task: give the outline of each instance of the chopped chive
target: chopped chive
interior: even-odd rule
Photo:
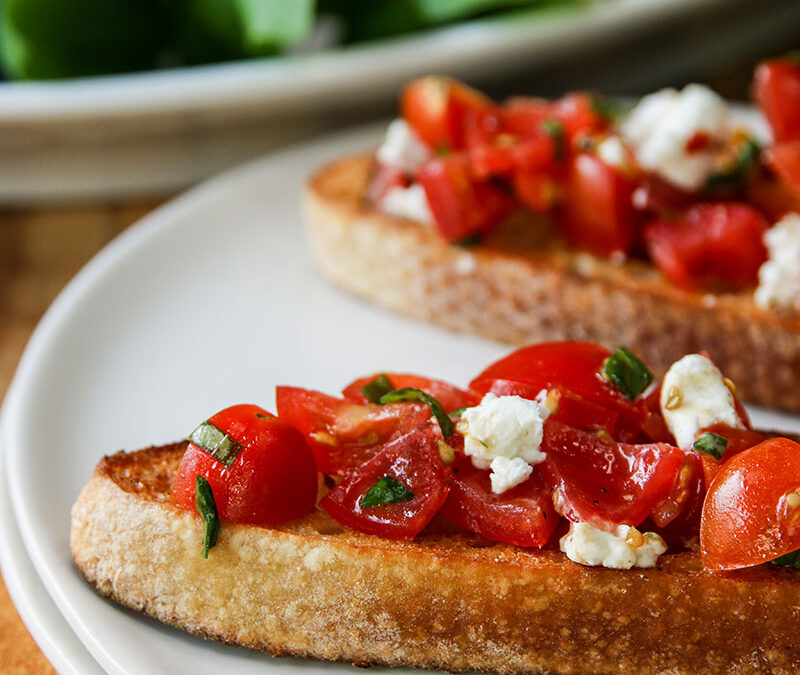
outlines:
[[[401,388],[389,392],[381,397],[379,402],[383,404],[395,402],[414,401],[425,403],[430,407],[432,415],[435,417],[439,425],[443,436],[446,441],[453,433],[454,429],[454,424],[445,412],[441,404],[436,398],[417,388]]]
[[[563,124],[559,121],[554,119],[547,119],[542,121],[542,126],[545,132],[553,138],[555,144],[554,157],[556,161],[560,161],[564,158],[565,152],[565,136]]]
[[[202,554],[204,558],[208,558],[209,550],[214,547],[217,542],[220,526],[220,522],[216,505],[211,486],[205,478],[199,475],[196,477],[195,494],[195,503],[197,511],[205,523],[204,531],[203,550]]]
[[[410,500],[414,498],[414,494],[403,485],[399,480],[387,475],[383,477],[365,493],[359,504],[361,508],[367,508]]]
[[[719,461],[724,454],[728,444],[728,440],[722,436],[711,432],[706,432],[699,437],[694,443],[692,447],[693,450],[705,453],[711,456],[715,459]]]
[[[196,445],[229,468],[236,459],[244,446],[207,421],[202,423],[193,431],[188,440]]]
[[[393,390],[394,387],[388,377],[384,374],[379,374],[372,380],[361,387],[360,390],[369,403],[379,403],[381,397]]]
[[[796,550],[771,561],[771,564],[779,566],[788,567],[795,569],[800,569],[800,550]]]
[[[653,376],[644,363],[625,347],[619,347],[607,360],[603,366],[601,372],[603,376],[619,389],[621,393],[632,401],[653,382]]]

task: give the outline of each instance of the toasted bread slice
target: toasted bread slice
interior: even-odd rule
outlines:
[[[723,372],[735,381],[746,401],[791,410],[800,410],[800,318],[788,318],[756,307],[750,291],[737,294],[704,293],[681,290],[668,283],[653,266],[634,259],[617,264],[566,247],[544,221],[538,223],[509,221],[479,246],[466,248],[448,244],[429,227],[385,214],[368,204],[365,198],[373,163],[369,154],[344,159],[320,170],[309,183],[306,200],[309,241],[315,263],[326,275],[346,289],[386,307],[458,331],[471,332],[512,344],[565,339],[592,340],[612,349],[625,344],[661,375],[677,359],[688,353],[706,350]]]
[[[527,550],[491,542],[435,524],[412,542],[394,542],[346,531],[319,511],[275,530],[225,523],[208,559],[201,558],[202,526],[198,516],[170,504],[170,484],[186,444],[181,443],[104,457],[73,508],[71,543],[77,570],[103,595],[200,636],[283,655],[372,664],[511,673],[788,673],[800,670],[800,647],[795,630],[800,604],[800,579],[795,572],[767,565],[733,574],[713,576],[702,571],[698,554],[688,552],[663,555],[657,569],[623,571],[581,567],[556,550]]]

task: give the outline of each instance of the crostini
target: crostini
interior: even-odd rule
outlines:
[[[795,672],[800,666],[800,652],[793,629],[800,600],[796,550],[800,547],[800,444],[752,430],[732,384],[705,354],[689,354],[673,364],[660,384],[634,354],[623,347],[612,353],[592,343],[564,342],[525,346],[480,372],[465,389],[417,375],[387,373],[358,378],[336,396],[288,386],[276,389],[277,416],[253,405],[235,405],[208,418],[184,442],[104,457],[72,509],[71,547],[77,569],[100,594],[197,635],[280,655],[374,664],[505,673],[730,673]]]
[[[426,78],[410,83],[401,96],[402,117],[391,124],[377,152],[345,158],[321,169],[309,181],[306,198],[309,246],[316,265],[328,277],[346,289],[393,310],[445,326],[515,344],[558,339],[589,339],[611,347],[624,342],[661,373],[682,354],[704,350],[737,382],[746,401],[800,411],[800,64],[788,57],[759,65],[753,89],[760,112],[733,107],[701,85],[652,93],[631,109],[621,109],[592,94],[570,94],[556,101],[515,97],[500,106],[462,84],[443,78]]]

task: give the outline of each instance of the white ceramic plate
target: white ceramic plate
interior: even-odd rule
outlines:
[[[103,675],[103,671],[84,646],[53,602],[35,571],[25,549],[13,512],[6,484],[4,463],[0,461],[0,565],[7,589],[22,619],[38,645],[53,666],[63,675]]]
[[[582,54],[590,55],[594,72],[599,52],[635,35],[663,30],[668,57],[652,47],[657,41],[650,38],[647,47],[609,69],[623,81],[675,81],[680,70],[696,71],[711,58],[720,63],[736,54],[759,52],[753,45],[771,44],[800,18],[800,7],[791,7],[792,0],[771,0],[771,9],[732,26],[727,16],[741,12],[748,0],[599,0],[588,5],[544,11],[513,19],[496,17],[382,42],[300,56],[58,82],[0,83],[0,203],[20,203],[155,193],[166,194],[275,147],[319,133],[360,115],[387,114],[400,86],[409,79],[433,72],[446,73],[480,85],[513,74],[533,74],[540,67]],[[691,42],[683,42],[677,55],[674,40],[696,31],[690,18],[708,9],[714,30]],[[593,79],[580,86],[603,86],[602,72],[595,72]]]
[[[173,673],[177,662],[185,673],[217,675],[221,672],[264,673],[265,669],[322,671],[332,666],[269,657],[205,642],[123,609],[100,598],[82,582],[72,565],[68,545],[69,509],[101,454],[179,439],[213,410],[235,402],[256,402],[272,407],[274,385],[287,383],[335,391],[357,375],[387,369],[421,372],[464,384],[475,370],[508,351],[507,347],[469,336],[456,335],[382,311],[327,285],[313,270],[303,248],[300,190],[307,175],[315,166],[352,149],[370,146],[380,136],[378,128],[273,156],[215,179],[158,210],[111,244],[80,273],[48,311],[26,350],[6,403],[7,469],[13,506],[28,553],[50,594],[97,661],[110,672],[129,675]],[[800,419],[768,413],[755,418],[766,427],[800,429]]]

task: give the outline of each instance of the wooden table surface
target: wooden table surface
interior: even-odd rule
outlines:
[[[0,209],[0,401],[4,396],[26,343],[41,316],[61,289],[86,261],[119,233],[157,205],[156,199],[126,204],[112,203],[94,205],[22,209]],[[0,580],[0,672],[9,675],[50,675],[56,672],[36,645],[21,620],[10,598],[4,583]]]

